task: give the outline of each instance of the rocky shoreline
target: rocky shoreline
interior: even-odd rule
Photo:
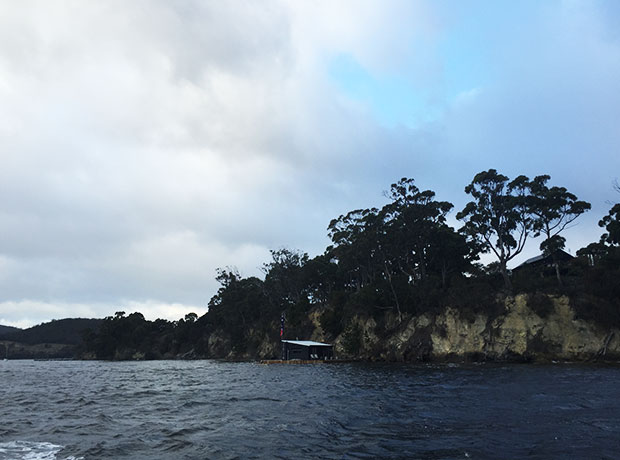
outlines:
[[[467,312],[448,307],[434,314],[405,315],[400,322],[394,313],[388,312],[380,320],[380,326],[375,318],[354,316],[342,333],[334,338],[321,328],[321,310],[313,310],[307,317],[313,326],[312,335],[303,338],[333,344],[335,356],[341,359],[374,362],[609,362],[620,362],[620,330],[578,317],[567,296],[544,295],[543,299],[524,294],[502,298],[499,309],[489,309],[479,313]],[[280,343],[264,330],[250,330],[250,340],[256,345],[243,352],[235,352],[231,338],[218,329],[205,336],[203,349],[190,348],[176,353],[168,352],[158,355],[126,347],[118,347],[112,360],[189,359],[219,359],[233,361],[253,361],[279,359]],[[44,343],[28,344],[0,340],[0,353],[10,359],[98,359],[96,355],[86,352],[78,345]]]
[[[568,361],[585,362],[597,361],[614,362],[620,360],[620,330],[603,326],[594,322],[578,318],[567,296],[545,296],[548,300],[542,305],[533,303],[530,296],[522,294],[514,297],[506,297],[503,301],[503,308],[500,313],[492,314],[487,313],[467,314],[449,307],[434,315],[427,313],[415,316],[405,316],[399,324],[395,314],[387,314],[383,325],[379,328],[374,318],[355,317],[344,332],[332,340],[321,328],[318,312],[312,312],[309,317],[314,325],[314,331],[308,340],[333,343],[336,357],[369,361],[402,362],[534,362]],[[252,353],[235,354],[231,349],[231,341],[221,334],[215,333],[209,337],[209,357],[224,359],[273,359],[279,356],[279,344],[272,341],[266,334],[256,330],[254,340],[259,344]]]

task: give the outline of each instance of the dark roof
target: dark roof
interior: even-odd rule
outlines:
[[[541,255],[538,255],[529,259],[528,259],[518,266],[530,264],[536,262],[545,258],[546,256],[543,254],[539,254]]]
[[[330,344],[322,343],[311,341],[290,340],[282,340],[282,343],[283,342],[304,346],[333,346]]]
[[[540,254],[536,256],[526,260],[515,268],[516,269],[522,268],[529,265],[535,264],[538,262],[544,261],[546,259],[551,259],[551,255]],[[554,253],[561,259],[572,259],[575,257],[570,254],[560,249]]]

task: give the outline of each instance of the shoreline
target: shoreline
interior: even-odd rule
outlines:
[[[291,360],[240,358],[212,358],[208,357],[192,358],[128,359],[119,360],[87,359],[76,357],[68,358],[16,358],[0,359],[5,362],[12,361],[63,362],[97,362],[118,363],[167,361],[173,362],[184,361],[214,361],[224,363],[249,363],[265,365],[278,364],[290,365],[347,364],[412,365],[444,365],[448,366],[453,365],[569,365],[620,366],[620,358],[616,357],[604,359],[562,359],[558,358],[550,359],[538,359],[534,357],[530,359],[488,359],[484,360],[460,359],[437,359],[402,361],[375,359],[343,359],[321,360]]]

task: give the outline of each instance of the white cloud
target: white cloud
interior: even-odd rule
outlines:
[[[45,322],[53,318],[64,318],[68,317],[75,318],[89,318],[98,316],[99,312],[96,307],[90,305],[70,303],[49,303],[41,301],[25,299],[18,301],[8,301],[0,302],[0,324],[16,327],[24,328]]]
[[[142,313],[147,320],[154,320],[159,318],[174,321],[183,318],[188,312],[193,312],[201,316],[208,311],[206,306],[176,303],[167,303],[150,299],[142,301],[130,300],[121,300],[117,303],[91,303],[87,304],[75,303],[52,303],[25,299],[27,300],[0,302],[0,324],[21,328],[26,328],[49,321],[54,318],[100,318],[113,315],[119,311],[123,311],[127,314],[138,312]]]
[[[0,2],[0,305],[0,317],[15,324],[20,320],[11,305],[21,305],[36,318],[70,316],[74,305],[90,306],[93,316],[107,316],[111,305],[133,305],[144,313],[181,315],[183,309],[203,308],[216,290],[215,267],[235,265],[246,275],[257,274],[271,247],[292,246],[317,254],[327,245],[325,229],[330,219],[351,209],[382,204],[381,191],[402,176],[415,177],[421,187],[437,189],[439,198],[464,203],[463,188],[479,170],[495,167],[508,173],[549,174],[585,199],[604,201],[608,181],[619,175],[617,115],[620,74],[619,46],[612,22],[594,6],[577,3],[577,10],[555,5],[538,7],[523,21],[497,32],[492,20],[482,29],[498,80],[468,87],[432,122],[416,130],[382,127],[363,103],[348,100],[329,79],[328,64],[335,55],[350,54],[373,75],[398,74],[418,90],[432,88],[431,97],[438,97],[447,73],[441,47],[451,30],[458,30],[468,8],[449,9],[433,2],[262,2],[258,4],[191,1],[72,2],[36,1]],[[588,226],[601,215],[599,204]]]

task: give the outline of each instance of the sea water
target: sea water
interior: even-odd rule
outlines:
[[[605,459],[620,458],[620,367],[564,364],[548,365],[437,365],[358,364],[273,365],[207,361],[100,362],[57,361],[0,361],[0,459],[186,459],[303,458],[348,459],[365,458],[474,459],[564,458]]]

